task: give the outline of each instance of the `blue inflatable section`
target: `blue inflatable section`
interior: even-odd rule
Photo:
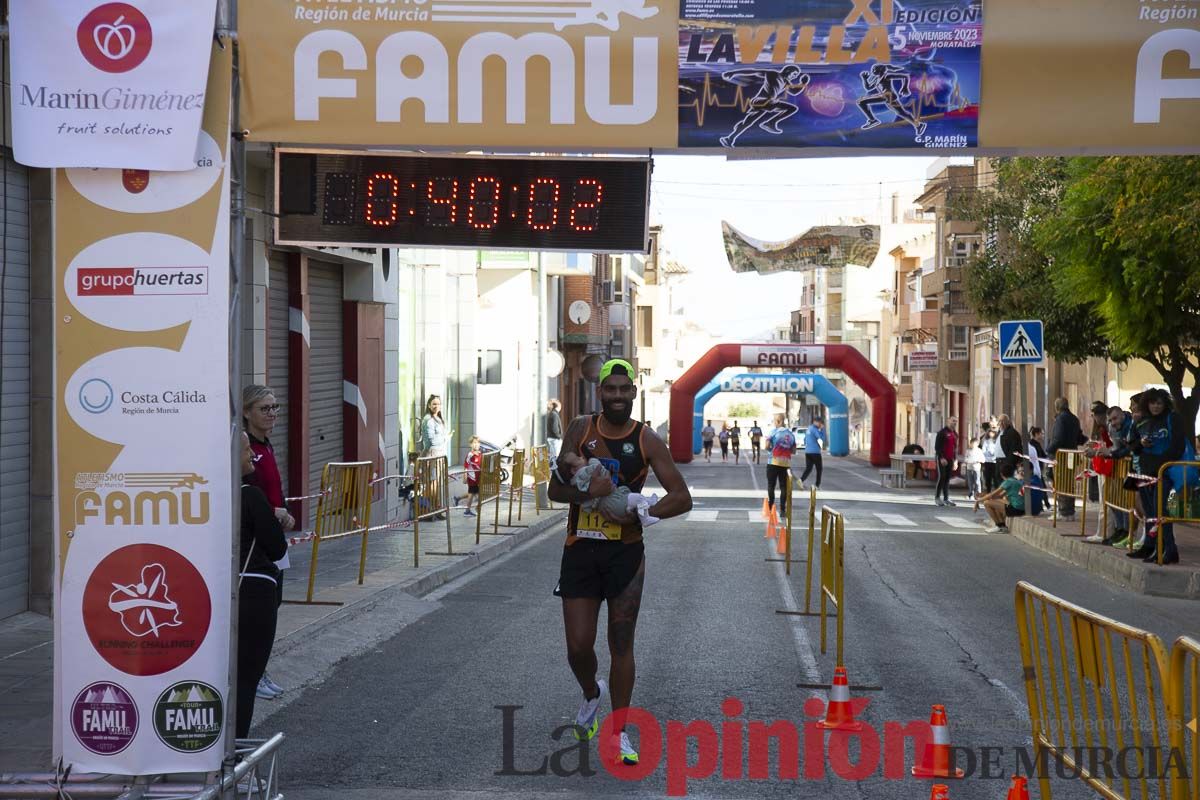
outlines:
[[[827,434],[830,454],[834,456],[845,456],[849,454],[848,403],[846,397],[821,375],[809,373],[775,374],[757,373],[723,374],[713,379],[696,395],[693,416],[693,452],[698,455],[702,450],[701,431],[705,423],[703,415],[705,405],[719,392],[737,392],[813,394],[828,408],[828,425]]]

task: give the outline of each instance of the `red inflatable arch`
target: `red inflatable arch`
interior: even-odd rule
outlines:
[[[672,385],[670,407],[670,452],[677,463],[687,463],[692,460],[693,410],[695,395],[723,368],[736,366],[785,368],[789,371],[818,368],[830,368],[842,370],[871,397],[872,427],[870,461],[875,466],[887,467],[895,433],[896,395],[894,387],[857,349],[845,344],[814,345],[763,344],[746,343],[715,345]]]

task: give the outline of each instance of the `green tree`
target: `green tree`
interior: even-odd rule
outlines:
[[[993,162],[995,183],[967,197],[961,210],[989,231],[982,254],[967,274],[967,293],[983,318],[993,322],[1006,318],[1040,318],[1046,322],[1046,349],[1054,357],[1075,363],[1093,355],[1123,361],[1140,357],[1154,366],[1171,392],[1176,406],[1190,426],[1200,405],[1200,157],[1014,158]],[[1190,374],[1194,387],[1187,393],[1182,383]]]
[[[728,413],[730,418],[745,419],[757,419],[760,415],[760,406],[752,402],[740,402],[729,405]]]

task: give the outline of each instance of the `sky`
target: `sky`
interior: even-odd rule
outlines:
[[[754,161],[727,161],[718,156],[655,156],[652,180],[651,223],[664,226],[660,244],[665,256],[686,266],[692,272],[678,294],[689,317],[715,334],[735,339],[753,337],[790,322],[790,311],[798,307],[799,275],[794,273],[766,276],[734,273],[727,260],[721,237],[722,219],[753,238],[774,241],[794,236],[815,225],[836,224],[841,218],[860,217],[867,223],[877,223],[890,208],[892,193],[899,192],[902,209],[921,193],[933,157],[875,157]]]

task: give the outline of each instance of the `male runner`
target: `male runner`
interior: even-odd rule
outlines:
[[[786,476],[790,467],[792,457],[797,447],[796,437],[786,426],[780,425],[772,433],[767,442],[767,449],[769,453],[767,471],[768,506],[773,508],[775,501],[775,484],[779,482],[781,501],[781,515],[786,513],[786,498],[783,491],[786,486]]]
[[[642,530],[635,512],[618,516],[583,511],[579,504],[610,494],[616,485],[628,486],[632,492],[641,492],[650,467],[666,493],[654,506],[654,516],[669,519],[692,509],[691,495],[664,442],[643,423],[630,420],[637,390],[632,365],[614,358],[600,367],[599,394],[603,414],[574,418],[566,431],[562,452],[600,459],[606,470],[593,477],[586,493],[575,489],[555,472],[548,488],[551,500],[570,503],[567,534],[556,592],[562,599],[568,662],[585,696],[576,716],[577,737],[591,739],[599,728],[599,711],[610,686],[597,676],[597,659],[594,648],[601,602],[608,602],[607,622],[614,729],[620,735],[615,743],[620,763],[636,764],[639,757],[624,729],[635,680],[634,637],[645,575]]]
[[[739,459],[740,447],[740,440],[741,430],[736,421],[735,420],[733,426],[730,432],[730,440],[735,460],[735,464],[740,463]]]
[[[909,75],[896,66],[887,64],[874,64],[869,71],[860,73],[863,85],[868,94],[860,98],[857,104],[868,120],[860,127],[865,130],[870,129],[882,124],[872,111],[872,106],[881,104],[893,111],[897,117],[913,125],[916,135],[920,136],[926,129],[926,123],[920,121],[906,108],[901,100],[901,96],[909,94]]]
[[[722,147],[734,147],[738,138],[749,129],[756,126],[769,133],[779,135],[783,132],[778,124],[799,112],[799,107],[785,99],[788,94],[801,94],[811,81],[811,76],[803,73],[800,67],[795,65],[787,65],[778,70],[750,68],[733,69],[722,73],[722,78],[728,82],[746,86],[749,80],[756,80],[761,82],[758,92],[750,102],[746,113],[735,125],[731,132],[719,140]]]
[[[824,430],[824,422],[819,419],[815,419],[805,433],[805,447],[804,445],[806,467],[800,479],[800,488],[804,488],[805,483],[815,466],[816,472],[815,486],[820,489],[823,467],[821,450],[826,441]]]
[[[711,463],[711,457],[714,440],[716,436],[716,432],[711,420],[708,420],[706,425],[701,431],[701,437],[705,456],[707,462]]]
[[[756,420],[753,425],[749,430],[749,434],[751,441],[753,462],[759,465],[761,456],[761,442],[763,433]]]

